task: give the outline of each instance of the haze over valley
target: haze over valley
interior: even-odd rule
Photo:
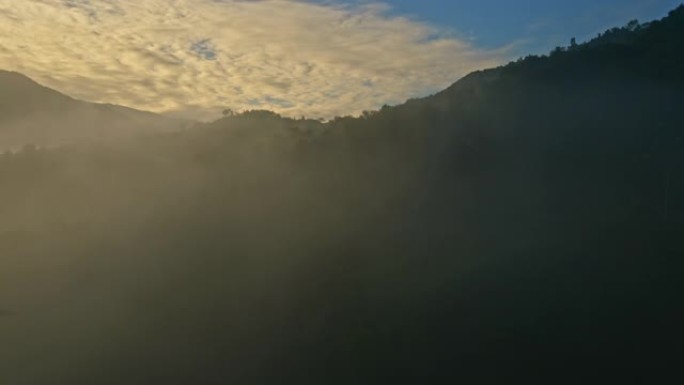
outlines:
[[[479,21],[426,0],[422,11],[406,2],[364,3],[275,0],[255,1],[0,1],[0,68],[0,132],[0,385],[374,384],[665,383],[679,374],[684,212],[684,5],[661,1],[608,2],[596,9],[578,0],[578,11],[544,22],[556,6],[537,4],[517,11],[536,21],[528,27],[490,21],[477,38],[436,25],[447,13],[465,25]],[[549,37],[570,24],[588,34],[596,25],[583,12],[627,19],[583,39],[567,35],[559,46],[547,47]],[[633,19],[662,12],[650,22]],[[521,16],[495,0],[512,18]],[[477,2],[463,2],[475,16]]]

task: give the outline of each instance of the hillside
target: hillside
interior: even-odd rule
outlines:
[[[404,384],[595,383],[663,383],[678,375],[682,344],[678,341],[684,247],[684,93],[681,55],[684,6],[658,22],[613,31],[621,38],[606,37],[469,75],[436,95],[371,112],[359,118],[339,117],[327,122],[285,118],[268,111],[248,111],[188,130],[125,141],[21,151],[0,158],[0,383],[17,384]]]
[[[0,150],[16,149],[26,145],[44,146],[48,147],[76,142],[128,137],[143,134],[151,134],[176,130],[185,126],[186,122],[177,121],[154,114],[119,106],[84,102],[69,97],[51,89],[42,86],[21,74],[0,70]]]

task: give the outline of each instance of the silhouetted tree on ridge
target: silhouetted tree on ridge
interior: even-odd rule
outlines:
[[[185,131],[113,143],[88,144],[0,155],[0,306],[18,312],[0,320],[0,383],[122,384],[320,383],[324,384],[574,382],[605,373],[610,382],[662,382],[679,367],[680,349],[674,336],[678,333],[684,226],[684,75],[684,6],[664,19],[632,28],[622,28],[548,56],[530,56],[502,67],[474,72],[437,94],[354,117],[338,117],[326,122],[288,118],[269,111],[246,111]]]

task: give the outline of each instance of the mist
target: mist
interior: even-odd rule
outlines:
[[[181,119],[174,119],[160,115],[115,105],[91,103],[77,100],[41,85],[19,73],[0,70],[0,85],[3,89],[0,93],[0,152],[15,151],[27,145],[41,147],[57,147],[75,143],[108,141],[175,131],[191,126],[192,122]]]
[[[680,348],[673,338],[681,283],[684,215],[684,93],[681,56],[684,7],[679,7],[664,19],[642,27],[622,27],[588,42],[469,75],[437,94],[352,117],[337,117],[325,122],[256,110],[239,112],[210,123],[190,123],[113,106],[91,105],[46,90],[26,97],[37,105],[28,109],[11,104],[12,95],[0,99],[0,139],[7,150],[0,158],[0,384],[325,384],[506,383],[515,380],[561,383],[587,377],[593,370],[610,372],[614,382],[643,377],[610,368],[644,367],[655,381],[677,362]],[[12,113],[36,127],[22,126]]]

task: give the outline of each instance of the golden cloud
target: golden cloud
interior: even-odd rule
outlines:
[[[478,49],[464,40],[447,35],[426,24],[389,14],[387,6],[381,4],[351,5],[325,4],[288,0],[241,1],[228,0],[0,0],[0,68],[21,72],[48,86],[84,100],[119,104],[152,111],[208,119],[227,106],[237,110],[259,108],[270,109],[291,116],[327,117],[350,114],[439,90],[472,70],[501,63],[507,54],[507,48],[490,51]]]

